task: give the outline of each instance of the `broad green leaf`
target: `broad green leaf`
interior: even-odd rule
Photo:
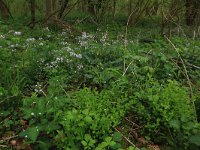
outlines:
[[[191,136],[189,140],[189,142],[198,146],[200,146],[200,135],[193,135],[195,136]]]

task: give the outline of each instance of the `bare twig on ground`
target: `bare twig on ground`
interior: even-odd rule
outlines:
[[[129,144],[135,148],[135,150],[139,150],[139,148],[137,148],[135,144],[134,144],[124,135],[116,128],[113,128],[118,132],[122,135],[122,136]]]

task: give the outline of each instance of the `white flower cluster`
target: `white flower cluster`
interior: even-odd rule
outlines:
[[[66,32],[64,31],[60,34],[63,36],[67,35],[66,34]]]
[[[73,56],[80,59],[82,58],[82,55],[80,54],[75,53],[70,47],[64,47],[66,48],[62,48],[64,49],[71,55],[69,56]]]
[[[14,35],[18,36],[22,35],[22,32],[16,31],[15,30]]]
[[[82,64],[78,64],[77,67],[78,71],[79,70],[83,68],[83,65]]]
[[[0,35],[0,38],[3,39],[5,38],[5,35]]]
[[[38,92],[42,92],[42,84],[40,82],[36,82],[38,83],[35,85],[35,87],[34,91],[38,93]]]
[[[87,32],[82,32],[82,36],[80,37],[78,37],[79,43],[81,46],[85,47],[89,46],[88,45],[89,40],[94,39],[94,36],[86,33]]]
[[[29,38],[25,40],[28,42],[32,42],[36,40],[35,38]]]
[[[63,45],[67,45],[69,43],[64,41],[63,41],[59,44]]]
[[[62,63],[64,61],[64,57],[62,56],[57,56],[55,60],[50,62],[51,63],[47,63],[46,66],[47,69],[56,68],[58,68],[60,63]]]
[[[106,42],[108,38],[108,34],[107,30],[104,34],[103,32],[103,35],[101,39],[100,38],[100,42],[104,45],[109,44]]]
[[[9,45],[9,48],[13,50],[11,51],[16,51],[16,48],[20,46],[17,42],[16,44]]]

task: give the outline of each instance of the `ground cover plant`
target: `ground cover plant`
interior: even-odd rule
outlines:
[[[158,41],[151,44],[142,44],[138,41],[133,39],[129,41],[125,50],[123,41],[116,39],[104,38],[109,33],[102,31],[96,35],[85,33],[71,41],[65,32],[56,32],[52,31],[47,28],[39,29],[31,33],[26,28],[20,31],[16,30],[8,30],[9,25],[2,24],[5,28],[1,36],[1,119],[1,134],[3,137],[2,142],[10,142],[5,138],[12,136],[19,140],[19,146],[29,145],[36,149],[47,149],[52,147],[74,149],[116,149],[123,148],[123,145],[117,137],[121,138],[120,133],[114,131],[114,127],[123,126],[122,118],[133,112],[136,116],[135,120],[140,126],[144,126],[139,133],[148,139],[163,144],[170,144],[170,146],[179,146],[183,148],[190,146],[198,146],[199,132],[199,126],[196,120],[198,116],[198,105],[193,106],[193,101],[198,102],[198,94],[191,99],[190,92],[184,73],[183,67],[176,52],[168,42],[159,38],[154,40]],[[172,41],[181,49],[180,53],[183,58],[188,61],[195,60],[198,65],[198,59],[193,58],[199,49],[192,49],[194,54],[188,55],[188,50],[196,44],[197,46],[199,41],[189,41],[185,46],[185,39],[175,38]],[[191,66],[188,72],[198,88],[198,84],[199,71]],[[178,133],[179,137],[175,137]]]
[[[181,149],[195,150],[200,148],[200,80],[200,44],[199,37],[195,34],[192,38],[190,30],[185,26],[173,25],[169,28],[178,28],[178,32],[170,29],[169,35],[160,33],[161,28],[159,23],[162,18],[158,15],[148,19],[145,14],[126,18],[121,12],[111,21],[106,6],[112,4],[107,1],[106,5],[98,6],[95,2],[95,14],[78,13],[76,8],[65,18],[72,26],[56,20],[50,16],[50,23],[38,23],[32,20],[31,25],[24,24],[30,17],[14,18],[10,20],[3,20],[5,16],[0,13],[2,17],[0,21],[0,149],[5,150],[11,149],[46,150],[50,149],[83,150],[135,150],[139,149],[156,150],[162,149],[170,150]],[[14,0],[6,2],[14,11]],[[38,18],[43,18],[39,12],[41,5],[37,7]],[[124,7],[124,3],[119,3],[118,9]],[[71,2],[71,9],[78,4]],[[131,23],[136,26],[127,26]],[[163,6],[169,7],[169,3]],[[100,6],[102,10],[98,10]]]

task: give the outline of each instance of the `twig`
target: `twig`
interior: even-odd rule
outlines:
[[[119,132],[126,141],[133,146],[135,150],[141,150],[134,145],[136,144],[134,144],[125,136],[116,128],[113,128],[118,132]]]
[[[138,128],[141,127],[135,123],[127,118],[126,116],[125,118],[126,120]]]
[[[0,145],[0,147],[7,148],[9,146],[5,145]]]
[[[133,15],[134,11],[132,11],[129,16],[126,24],[125,35],[124,48],[126,52],[127,49],[128,40],[127,42],[128,31],[128,28],[131,17]],[[123,63],[124,67],[124,74],[125,74],[127,70],[125,69],[127,69],[126,66],[125,53],[124,56],[124,65]]]
[[[190,63],[187,63],[188,65],[193,67],[197,69],[200,69],[200,67]]]
[[[126,73],[128,69],[132,63],[132,61],[126,68],[124,71],[124,72],[122,76],[124,76]]]
[[[12,116],[11,115],[3,119],[0,123],[1,125],[5,120],[6,119],[10,119]]]
[[[15,136],[6,137],[8,138],[4,138],[0,141],[5,141],[18,137],[18,135],[13,135]]]
[[[69,7],[69,9],[66,13],[62,18],[65,18],[71,11],[80,1],[81,0],[77,0],[72,6],[70,9]]]
[[[10,96],[6,98],[1,101],[0,100],[0,104],[4,102],[6,100],[14,97],[16,96]]]

